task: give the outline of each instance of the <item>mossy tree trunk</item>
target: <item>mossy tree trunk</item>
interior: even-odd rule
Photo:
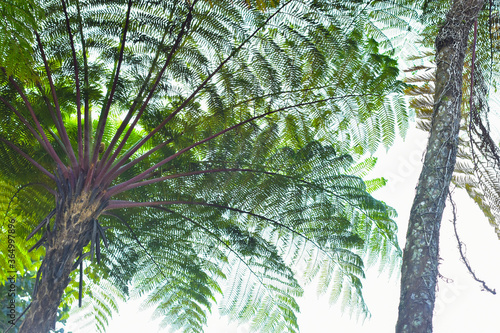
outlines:
[[[432,333],[432,321],[435,298],[435,291],[438,272],[439,229],[453,171],[455,165],[461,116],[462,86],[462,76],[464,60],[470,29],[483,5],[483,0],[455,0],[436,39],[436,82],[432,125],[423,167],[418,183],[416,193],[411,211],[403,259],[399,312],[396,333]]]

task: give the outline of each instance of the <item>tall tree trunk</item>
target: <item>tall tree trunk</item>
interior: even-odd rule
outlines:
[[[89,243],[93,232],[93,222],[104,206],[100,200],[96,200],[94,195],[88,192],[72,193],[68,180],[59,183],[67,185],[57,201],[55,222],[51,231],[44,233],[46,252],[41,268],[41,277],[32,296],[32,302],[18,333],[45,333],[54,328],[58,309],[65,289],[70,281],[70,274],[76,267],[75,261],[82,255],[83,247]],[[64,188],[60,185],[59,189]]]
[[[483,0],[455,0],[447,16],[444,26],[440,30],[435,41],[437,70],[432,125],[426,153],[410,215],[407,237],[403,258],[399,315],[396,329],[396,333],[432,333],[432,321],[435,298],[435,290],[438,271],[439,237],[439,229],[453,171],[455,164],[461,116],[460,108],[462,97],[462,73],[465,53],[470,29],[483,5]]]

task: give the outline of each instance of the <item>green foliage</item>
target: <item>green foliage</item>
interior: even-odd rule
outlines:
[[[266,327],[283,327],[282,331],[296,331],[295,313],[298,309],[294,299],[303,292],[295,278],[311,280],[320,275],[320,287],[333,293],[343,292],[345,305],[363,304],[361,293],[361,280],[364,276],[362,256],[366,254],[393,265],[399,256],[394,234],[396,227],[391,218],[393,214],[387,207],[369,195],[362,179],[344,174],[353,162],[348,155],[337,156],[332,148],[313,141],[299,150],[283,147],[271,154],[263,155],[259,139],[264,136],[271,147],[268,131],[255,129],[251,131],[230,135],[211,143],[211,156],[200,162],[190,164],[190,172],[234,168],[247,169],[247,172],[217,172],[172,179],[168,182],[133,191],[129,200],[164,200],[178,202],[162,210],[152,208],[132,209],[122,212],[119,220],[112,218],[109,222],[114,230],[120,230],[121,239],[110,238],[111,247],[136,261],[133,266],[112,260],[104,261],[113,264],[109,269],[109,278],[120,283],[125,291],[130,282],[124,277],[130,277],[135,288],[134,293],[149,295],[145,305],[156,307],[156,315],[165,318],[163,323],[175,328],[186,327],[194,331],[201,331],[212,304],[219,294],[223,294],[221,310],[231,318],[251,321],[254,331],[267,331]],[[173,165],[170,170],[163,170],[164,175],[177,173]],[[361,173],[367,170],[360,164],[355,168]],[[380,247],[388,247],[381,258]],[[184,317],[179,314],[179,306],[183,309]],[[358,310],[368,310],[362,305]]]
[[[85,269],[84,282],[84,292],[85,296],[82,301],[82,307],[72,306],[70,313],[71,323],[76,326],[70,329],[78,332],[82,331],[99,332],[105,332],[113,313],[118,312],[118,304],[125,301],[125,294],[119,290],[109,281],[93,274],[91,267]],[[75,283],[68,291],[66,299],[69,303],[75,304],[78,298],[78,285]],[[74,274],[74,278],[79,279],[78,274]]]
[[[103,331],[119,299],[146,294],[146,306],[154,306],[164,325],[187,332],[202,332],[208,314],[218,299],[223,313],[236,320],[249,321],[254,332],[296,332],[298,307],[295,298],[303,293],[298,280],[319,280],[319,290],[349,309],[367,313],[361,292],[365,261],[394,267],[400,255],[395,236],[394,211],[369,193],[384,185],[384,180],[362,181],[375,159],[357,160],[364,154],[392,144],[397,133],[406,133],[407,115],[400,93],[405,86],[398,78],[397,61],[379,51],[389,45],[373,32],[378,24],[392,24],[399,7],[390,2],[300,1],[133,1],[63,1],[44,1],[35,27],[41,40],[26,39],[30,44],[22,49],[34,59],[30,68],[38,79],[16,74],[11,64],[6,64],[10,70],[0,74],[0,169],[3,181],[12,183],[11,193],[22,184],[40,183],[18,193],[18,212],[33,215],[20,234],[24,237],[53,209],[52,190],[58,199],[65,195],[50,177],[56,168],[67,170],[67,184],[81,175],[88,177],[91,189],[112,196],[106,208],[98,218],[106,233],[108,248],[100,253],[99,262],[85,262],[84,305],[79,314],[92,330]],[[77,299],[78,279],[75,274],[66,299]],[[103,142],[105,150],[92,161],[91,154]],[[137,124],[127,116],[128,109],[137,116]],[[48,138],[36,139],[44,131]]]
[[[0,327],[1,331],[17,332],[22,320],[17,321],[14,327],[10,328],[12,322],[19,318],[30,302],[35,280],[35,273],[39,266],[43,251],[39,249],[29,252],[27,251],[36,243],[34,239],[26,241],[26,237],[30,231],[31,220],[40,218],[39,214],[47,204],[46,198],[37,188],[36,184],[26,184],[16,189],[10,182],[4,182],[4,177],[0,183],[0,211],[3,216],[0,228],[0,268],[0,295],[2,309],[0,313]],[[68,317],[69,307],[70,302],[66,300],[61,304],[58,322],[63,325]],[[15,302],[14,317],[8,307],[11,301]],[[62,328],[55,333],[63,333],[64,329]],[[25,209],[24,203],[33,209]]]
[[[43,17],[43,12],[36,1],[32,0],[5,0],[0,3],[0,11],[1,15],[4,19],[0,22],[0,55],[0,68],[9,75],[15,75],[21,80],[36,79],[36,75],[31,65],[33,61],[32,54],[32,47],[34,39],[33,30],[37,30],[37,20]]]
[[[22,322],[22,319],[16,322],[17,318],[22,318],[21,316],[30,303],[32,290],[33,292],[35,272],[25,272],[23,275],[15,274],[15,288],[12,287],[10,281],[6,280],[0,286],[0,296],[2,300],[2,309],[0,313],[0,329],[4,332],[18,332],[19,327]],[[66,298],[58,310],[57,320],[59,328],[52,333],[64,333],[65,331],[66,320],[69,318],[70,304]],[[15,302],[14,315],[10,310],[9,306],[12,299]],[[12,322],[15,322],[15,326],[11,327]]]

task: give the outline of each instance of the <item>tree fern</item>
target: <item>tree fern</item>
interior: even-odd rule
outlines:
[[[312,268],[302,273],[310,280],[319,275],[323,289],[342,296],[345,305],[357,304],[366,312],[361,293],[364,254],[378,258],[371,261],[394,262],[398,254],[392,210],[372,197],[359,176],[365,174],[363,163],[353,167],[353,158],[346,154],[355,147],[357,156],[391,144],[397,128],[403,133],[407,114],[397,93],[403,89],[395,61],[379,52],[379,42],[364,33],[376,20],[371,3],[365,3],[362,11],[352,12],[344,2],[247,2],[173,1],[163,2],[50,0],[37,4],[42,13],[25,50],[33,58],[32,75],[16,76],[11,66],[0,73],[1,106],[0,151],[2,177],[17,185],[38,181],[38,197],[19,196],[20,208],[37,201],[35,221],[19,235],[32,237],[36,249],[46,248],[31,307],[21,331],[35,327],[38,316],[44,316],[42,331],[50,329],[59,300],[67,286],[75,298],[78,283],[96,297],[84,304],[98,315],[93,327],[103,330],[117,298],[133,295],[147,295],[146,305],[155,306],[164,323],[185,331],[202,331],[210,308],[221,295],[223,311],[234,319],[250,321],[254,331],[297,331],[295,297],[301,294],[296,267],[308,262]],[[77,267],[86,273],[86,282],[68,282]],[[96,283],[103,278],[111,284],[101,289]],[[39,307],[42,297],[47,307]]]

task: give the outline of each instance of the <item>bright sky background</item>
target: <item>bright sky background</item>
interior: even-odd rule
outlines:
[[[451,209],[448,203],[442,222],[440,255],[443,259],[439,268],[441,274],[452,282],[448,283],[439,278],[434,321],[434,333],[488,333],[500,331],[500,296],[481,291],[481,286],[473,280],[460,260],[451,222]],[[328,304],[328,296],[317,297],[314,285],[307,287],[304,297],[298,301],[300,306],[299,322],[302,333],[335,332],[364,333],[393,332],[397,318],[397,310],[399,299],[399,270],[389,279],[386,273],[379,274],[377,267],[367,270],[367,277],[364,283],[364,296],[372,315],[369,319],[362,322],[341,313],[338,306]],[[399,240],[403,249],[408,219],[418,177],[421,170],[423,152],[427,139],[427,134],[412,128],[404,141],[397,142],[386,154],[382,152],[376,167],[369,178],[384,177],[389,180],[388,185],[374,194],[376,198],[383,200],[398,210]],[[454,196],[458,211],[458,229],[462,240],[467,246],[467,256],[478,277],[484,280],[490,288],[496,288],[500,293],[500,243],[488,221],[465,193],[457,190]],[[138,302],[131,302],[120,306],[120,314],[114,317],[107,331],[111,333],[134,332],[168,332],[168,328],[161,330],[157,327],[160,320],[151,320],[151,311],[139,311]],[[246,326],[230,323],[219,315],[215,306],[214,312],[209,321],[206,333],[248,333]],[[69,322],[67,327],[77,333],[75,327]]]

